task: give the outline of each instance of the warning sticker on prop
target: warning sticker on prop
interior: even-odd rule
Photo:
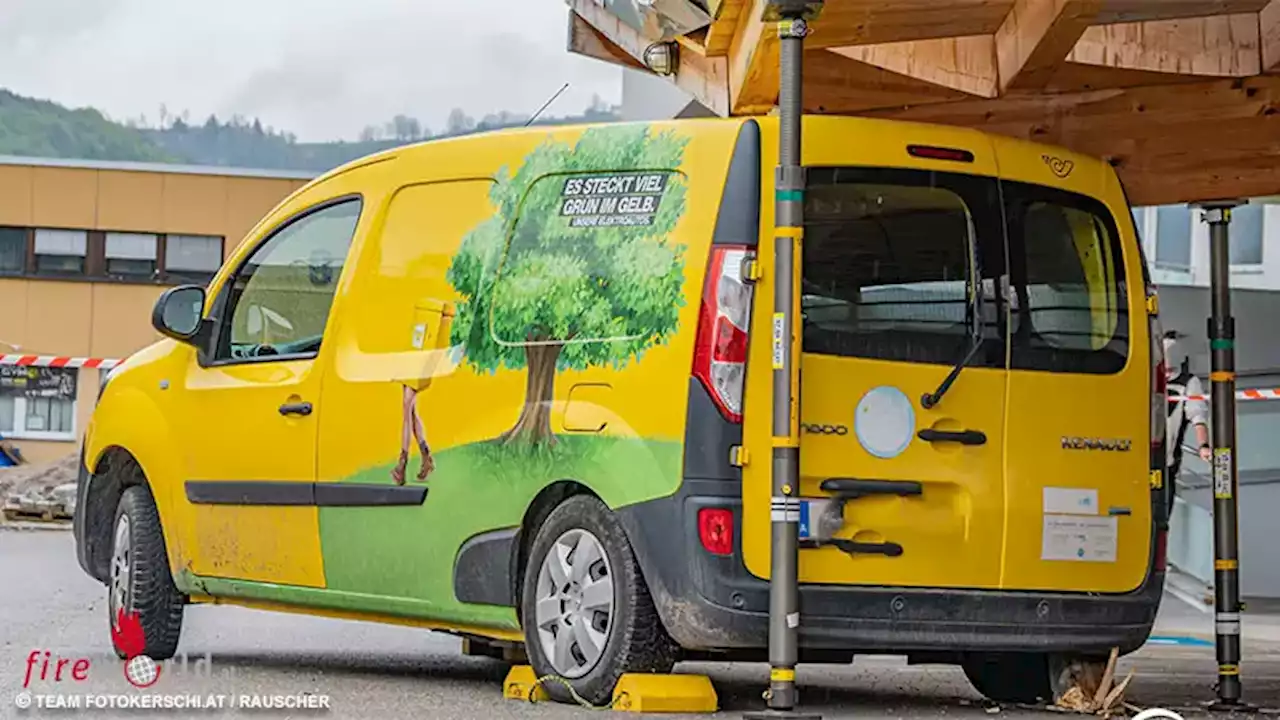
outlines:
[[[772,342],[772,366],[774,370],[780,370],[784,369],[785,363],[785,316],[781,313],[775,313],[773,317]]]
[[[1215,499],[1230,499],[1233,495],[1232,471],[1233,467],[1232,451],[1227,448],[1219,448],[1214,450],[1213,466],[1214,488]]]
[[[565,180],[559,215],[570,218],[570,227],[648,226],[652,224],[668,184],[668,173],[627,173],[572,177]]]

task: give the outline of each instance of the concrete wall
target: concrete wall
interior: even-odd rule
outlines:
[[[1256,597],[1280,597],[1280,556],[1271,551],[1275,544],[1272,534],[1280,496],[1280,401],[1243,401],[1237,404],[1237,466],[1239,470],[1239,527],[1242,593]],[[1238,384],[1240,388],[1280,388],[1280,339],[1275,318],[1280,315],[1280,293],[1239,289],[1232,292],[1232,311],[1237,323],[1237,354]],[[1171,528],[1169,555],[1171,563],[1208,584],[1212,582],[1212,498],[1210,468],[1196,456],[1187,453],[1184,459],[1178,502]],[[1177,329],[1192,335],[1181,343],[1191,361],[1191,367],[1208,387],[1209,362],[1206,320],[1211,312],[1208,288],[1164,286],[1160,288],[1162,322],[1167,329]],[[1183,359],[1181,353],[1170,359],[1177,364]]]

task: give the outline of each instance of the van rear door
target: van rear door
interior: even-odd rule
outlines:
[[[999,585],[1004,526],[1003,463],[1006,368],[998,296],[993,292],[1003,264],[1003,234],[997,180],[980,172],[994,169],[993,154],[983,136],[965,133],[966,149],[978,156],[977,165],[910,158],[904,136],[855,120],[826,121],[807,135],[808,160],[802,281],[802,323],[800,472],[802,497],[800,580],[807,583],[895,586],[991,588]],[[747,496],[743,542],[747,565],[757,576],[768,577],[768,461],[749,465],[744,475]],[[752,413],[753,398],[767,399],[770,367],[768,343],[753,343],[745,429],[749,442],[767,432],[768,413]],[[890,161],[909,167],[867,167],[868,150],[884,139],[896,142]],[[767,317],[772,290],[761,288],[756,315]],[[826,143],[822,130],[848,123]],[[823,499],[844,496],[843,508]],[[940,395],[935,405],[923,398]]]
[[[1026,169],[1027,182],[1001,181],[1008,226],[1011,277],[1009,411],[1006,472],[1007,536],[1003,585],[1007,589],[1118,592],[1136,589],[1148,573],[1152,522],[1149,476],[1150,371],[1145,294],[1140,253],[1120,188],[1109,166],[1083,157],[1058,161],[1058,171],[1030,147],[1012,142],[998,149],[1002,168]]]

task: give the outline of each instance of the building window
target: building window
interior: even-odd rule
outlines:
[[[0,366],[0,432],[11,437],[40,440],[75,440],[75,417],[78,371],[74,369],[37,367]]]
[[[27,230],[20,228],[0,228],[0,274],[19,274],[24,271],[26,262]]]
[[[1158,208],[1156,214],[1156,242],[1155,263],[1157,267],[1186,271],[1192,267],[1192,215],[1189,209],[1184,206],[1164,206]]]
[[[86,272],[87,242],[87,231],[66,230],[36,229],[35,234],[35,244],[36,274],[63,275],[82,275]]]
[[[1232,210],[1229,232],[1229,247],[1230,265],[1235,266],[1261,266],[1263,262],[1264,230],[1264,220],[1265,204],[1251,203]]]
[[[108,232],[105,236],[104,254],[106,274],[112,278],[138,280],[150,280],[156,277],[158,245],[158,236],[151,234]]]
[[[169,235],[166,240],[165,255],[165,267],[166,279],[172,282],[188,282],[202,284],[210,282],[223,262],[223,238],[210,236],[182,235]]]

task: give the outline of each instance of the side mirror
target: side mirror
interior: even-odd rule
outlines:
[[[196,338],[202,328],[203,312],[206,296],[204,288],[194,285],[184,285],[167,290],[158,300],[152,313],[152,325],[160,334],[185,343],[190,343]]]

